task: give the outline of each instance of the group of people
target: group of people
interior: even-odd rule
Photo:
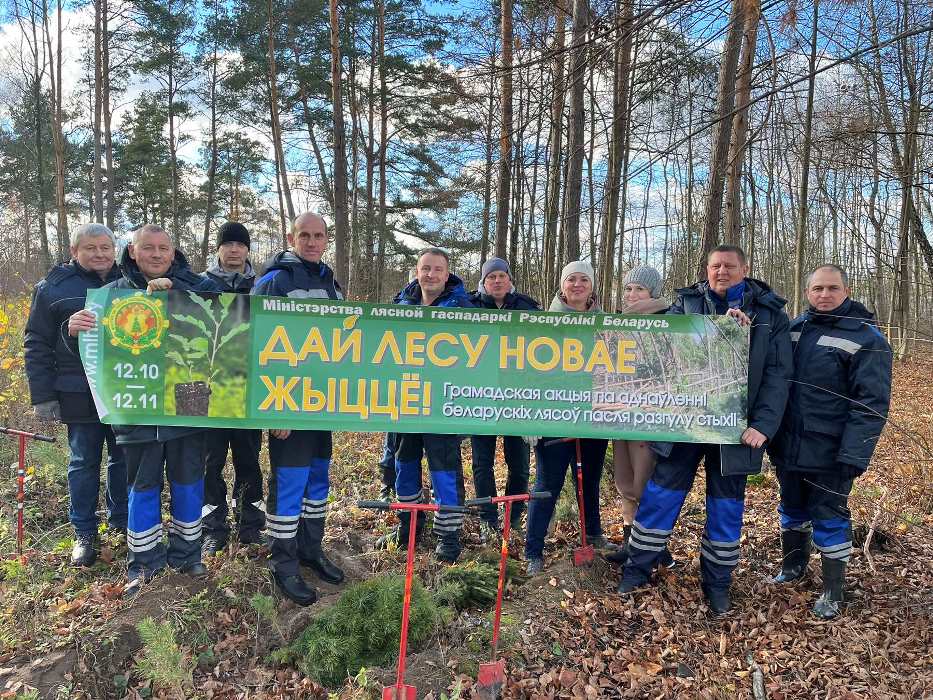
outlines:
[[[74,232],[70,262],[54,268],[36,287],[26,331],[26,367],[36,415],[67,424],[71,457],[68,468],[71,522],[75,530],[74,565],[93,564],[99,546],[97,508],[103,445],[108,445],[107,516],[110,527],[127,532],[129,597],[166,566],[198,577],[207,574],[202,558],[225,548],[231,533],[223,468],[231,451],[234,469],[233,501],[237,535],[242,543],[269,542],[272,579],[284,596],[304,606],[316,601],[316,592],[299,573],[303,564],[326,582],[340,583],[344,574],[322,549],[333,443],[330,431],[269,429],[269,491],[264,501],[259,458],[260,430],[102,425],[98,418],[77,351],[76,335],[95,328],[97,317],[83,308],[86,290],[104,286],[151,291],[172,289],[342,300],[341,287],[323,258],[328,242],[326,222],[314,213],[295,218],[288,236],[289,249],[274,257],[259,277],[249,262],[250,236],[244,225],[229,221],[219,229],[216,263],[200,275],[193,272],[167,232],[153,223],[137,229],[116,265],[114,234],[102,224],[87,224]],[[789,582],[804,576],[813,543],[821,553],[824,589],[813,610],[824,619],[838,615],[852,536],[847,500],[855,478],[867,468],[887,416],[891,381],[891,351],[869,311],[850,297],[846,272],[833,264],[819,265],[807,278],[808,310],[790,323],[782,299],[764,282],[749,277],[745,253],[737,246],[723,245],[709,253],[706,280],[678,291],[672,304],[660,298],[664,280],[653,267],[635,267],[623,278],[623,313],[727,315],[750,327],[747,426],[738,445],[612,440],[614,478],[624,521],[624,542],[612,543],[602,533],[599,491],[609,440],[581,439],[583,497],[588,537],[606,558],[623,566],[618,591],[626,595],[644,586],[658,567],[677,567],[667,544],[701,462],[705,465],[707,518],[700,554],[703,591],[711,611],[719,615],[731,609],[729,586],[739,558],[746,477],[760,471],[766,449],[776,467],[781,490],[782,567],[774,582]],[[463,505],[465,494],[460,434],[391,433],[385,438],[381,496],[411,503],[425,498],[421,461],[427,460],[432,497],[441,505]],[[536,440],[511,435],[503,437],[508,495],[528,492],[531,443],[535,453],[535,491],[548,491],[552,497],[529,502],[525,531],[525,558],[529,575],[543,571],[545,538],[568,470],[576,464],[575,439]],[[509,262],[495,257],[483,263],[476,291],[469,294],[441,248],[422,250],[411,282],[394,298],[397,304],[504,309],[539,309],[539,302],[517,291]],[[566,313],[601,312],[592,263],[579,259],[564,266],[550,310]],[[473,484],[478,497],[495,496],[495,436],[472,436]],[[462,552],[462,513],[445,510],[434,515],[435,557],[455,562]],[[423,537],[424,513],[399,512],[399,526],[378,542],[382,546],[406,543],[411,526]],[[170,511],[167,545],[163,542],[161,499],[164,472],[169,479]],[[481,512],[483,537],[495,537],[500,529],[497,509],[488,507]],[[523,510],[513,509],[513,525],[520,527]]]

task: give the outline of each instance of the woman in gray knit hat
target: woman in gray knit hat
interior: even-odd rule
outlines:
[[[627,541],[642,493],[655,468],[656,458],[645,441],[613,440],[614,481],[616,488],[622,499],[622,509],[624,525],[624,540]],[[658,270],[648,266],[639,266],[630,270],[623,279],[623,306],[617,313],[628,314],[663,314],[671,306],[669,302],[660,298],[662,279]],[[666,553],[661,562],[667,566],[673,564],[670,554]],[[616,560],[615,556],[608,559]]]

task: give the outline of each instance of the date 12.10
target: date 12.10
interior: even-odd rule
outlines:
[[[157,364],[146,364],[136,365],[126,362],[118,362],[112,367],[117,378],[127,380],[153,380],[158,378],[161,370]]]

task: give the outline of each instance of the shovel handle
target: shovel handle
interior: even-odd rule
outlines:
[[[373,500],[361,500],[357,502],[357,507],[365,509],[390,510],[391,503],[387,501]]]
[[[533,500],[547,499],[551,497],[551,492],[547,491],[539,491],[526,494],[518,494],[510,496],[484,497],[465,500],[465,506],[472,507],[484,505]]]

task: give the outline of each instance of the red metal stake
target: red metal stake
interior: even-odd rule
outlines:
[[[17,554],[22,564],[25,564],[24,547],[24,532],[25,472],[26,434],[18,434],[19,450],[17,476],[18,485],[17,492]]]
[[[581,546],[575,549],[573,553],[573,564],[578,567],[591,565],[594,557],[594,548],[587,543],[587,539],[585,521],[585,511],[583,493],[582,458],[580,439],[575,439],[576,459],[576,479],[579,517],[580,522]]]
[[[0,433],[18,437],[17,497],[17,530],[16,551],[21,563],[25,564],[24,545],[24,528],[25,480],[26,466],[25,462],[26,456],[26,440],[29,439],[52,443],[56,442],[55,438],[39,434],[7,428],[0,426]]]

